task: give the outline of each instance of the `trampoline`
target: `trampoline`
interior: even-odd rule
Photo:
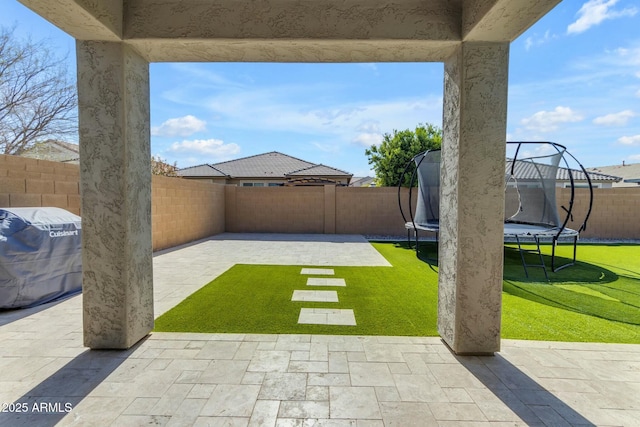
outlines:
[[[504,236],[505,242],[516,242],[526,276],[530,267],[540,267],[548,280],[547,269],[540,248],[541,241],[552,244],[551,270],[555,272],[575,264],[579,234],[584,231],[593,206],[593,189],[589,174],[573,155],[562,145],[551,142],[507,142],[507,155],[505,171],[505,203]],[[404,167],[402,182],[407,174],[411,173],[409,195],[409,216],[405,213],[402,204],[401,184],[398,188],[398,203],[407,231],[407,241],[412,245],[412,231],[417,252],[419,248],[419,232],[434,233],[437,242],[439,230],[440,173],[441,150],[428,150],[417,155]],[[589,191],[588,205],[579,216],[574,210],[576,179],[580,175]],[[573,244],[573,255],[571,261],[558,265],[556,247],[559,241],[567,241]],[[563,175],[570,189],[568,200],[557,201],[556,189],[559,171]],[[540,263],[526,262],[526,253],[533,253]],[[522,247],[524,243],[535,243],[535,249],[531,251]],[[417,191],[416,206],[413,206],[413,191]],[[578,225],[572,229],[569,223]]]

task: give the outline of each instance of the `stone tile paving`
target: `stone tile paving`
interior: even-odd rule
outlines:
[[[324,286],[345,287],[346,283],[344,279],[340,278],[308,278],[306,284],[308,286]]]
[[[26,310],[0,312],[0,426],[122,426],[153,425],[176,426],[437,426],[639,426],[640,412],[640,345],[549,342],[503,340],[501,352],[492,357],[464,357],[453,355],[438,337],[362,337],[358,336],[155,333],[127,351],[92,351],[83,347],[81,295],[60,302]],[[198,244],[155,257],[156,277],[156,305],[181,297],[172,291],[181,290],[186,297],[193,287],[205,285],[226,264],[233,265],[224,252],[210,256],[212,264],[200,263],[198,269],[184,267],[203,250]]]
[[[298,323],[301,324],[337,325],[351,326],[355,326],[356,322],[353,310],[351,309],[335,309],[313,308],[302,308],[299,316]]]
[[[294,290],[291,301],[299,301],[322,302],[339,302],[338,295],[336,291],[316,291]]]
[[[334,275],[334,269],[309,268],[304,268],[301,270],[301,274],[306,275]]]

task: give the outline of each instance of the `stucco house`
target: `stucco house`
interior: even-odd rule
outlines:
[[[581,170],[558,167],[556,175],[556,187],[563,188],[571,188],[571,179],[573,178],[575,188],[588,188],[588,182],[586,174]],[[539,169],[545,166],[544,165],[518,161],[514,173],[520,187],[526,186],[526,181],[531,181],[533,186],[540,186],[538,175],[546,172]],[[622,181],[622,177],[594,171],[592,170],[587,170],[593,188],[611,188]],[[507,170],[511,168],[512,159],[507,159]],[[516,185],[513,183],[507,183],[507,185]]]
[[[367,176],[365,177],[353,177],[349,185],[351,187],[375,187],[375,178],[373,177]]]
[[[178,176],[189,179],[202,179],[217,183],[247,187],[283,186],[296,185],[333,185],[348,186],[353,174],[322,164],[317,164],[296,158],[276,151],[265,153],[213,164],[203,164],[178,170]]]
[[[622,161],[623,164],[590,168],[587,170],[599,173],[610,174],[621,177],[621,180],[613,184],[614,187],[638,187],[640,180],[640,163],[628,164]]]
[[[79,145],[56,140],[50,139],[44,141],[38,142],[16,154],[20,156],[37,159],[77,164],[79,163]]]

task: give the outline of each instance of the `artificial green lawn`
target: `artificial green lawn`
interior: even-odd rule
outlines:
[[[301,266],[236,265],[156,320],[156,331],[245,333],[347,334],[368,335],[437,336],[437,265],[422,254],[422,260],[403,244],[374,243],[374,247],[391,263],[393,267],[334,267],[335,277],[345,279],[347,287],[306,287],[307,276],[300,274]],[[578,264],[555,273],[549,272],[550,281],[546,282],[542,269],[530,269],[529,280],[525,277],[518,252],[511,247],[505,247],[502,337],[518,339],[599,342],[640,343],[640,245],[592,245],[580,244],[578,251]],[[337,308],[354,310],[357,326],[310,325],[296,324],[302,307],[307,308]],[[337,290],[339,303],[292,302],[291,297],[295,289]],[[571,247],[560,245],[557,250],[560,256],[570,257]],[[435,244],[425,244],[426,254],[435,256]],[[551,247],[545,246],[542,252],[548,252]]]

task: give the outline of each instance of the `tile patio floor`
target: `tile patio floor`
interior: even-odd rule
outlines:
[[[182,426],[518,426],[640,426],[640,345],[589,344],[503,340],[503,350],[494,357],[457,357],[436,337],[357,337],[353,336],[154,333],[128,351],[90,351],[82,346],[81,296],[59,302],[27,310],[0,312],[0,426],[128,426],[151,425]],[[306,266],[383,265],[387,262],[362,238],[353,236],[224,235],[178,249],[155,254],[154,263],[156,314],[163,312],[237,262],[293,264]]]

